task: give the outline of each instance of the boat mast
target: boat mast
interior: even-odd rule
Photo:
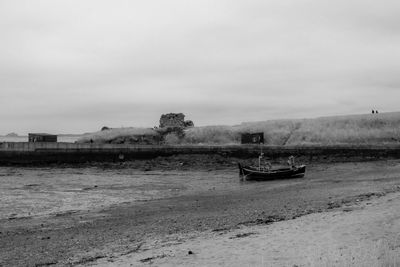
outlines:
[[[261,169],[261,159],[262,159],[264,154],[263,153],[263,149],[261,144],[262,144],[261,140],[259,143],[260,148],[259,163],[259,172]]]

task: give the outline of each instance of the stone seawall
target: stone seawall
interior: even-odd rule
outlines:
[[[400,158],[400,146],[269,146],[249,145],[207,146],[209,145],[166,146],[140,145],[93,144],[60,143],[19,143],[0,143],[0,165],[27,164],[68,163],[103,162],[116,162],[140,159],[149,159],[161,156],[167,156],[187,154],[217,154],[225,157],[242,158],[257,158],[261,150],[267,158],[274,159],[283,158],[292,155],[299,157],[306,161],[323,161],[327,159],[331,161],[364,160],[369,160],[387,158]]]

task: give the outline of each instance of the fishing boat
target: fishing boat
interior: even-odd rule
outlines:
[[[253,166],[243,166],[238,162],[240,177],[246,180],[265,180],[282,179],[299,178],[304,177],[305,173],[306,165],[295,165],[293,156],[289,157],[288,163],[289,167],[279,168],[272,168],[271,164],[268,163],[266,166],[261,166],[261,159],[263,155],[261,154],[259,158],[259,167]]]

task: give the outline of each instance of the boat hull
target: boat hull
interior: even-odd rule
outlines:
[[[305,173],[306,166],[305,165],[297,166],[293,168],[290,168],[274,170],[267,171],[259,170],[258,169],[253,167],[244,166],[242,167],[239,163],[239,172],[242,177],[243,177],[247,180],[266,180],[283,179],[300,178],[304,177]]]

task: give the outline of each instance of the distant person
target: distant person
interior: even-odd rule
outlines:
[[[93,139],[90,139],[90,143],[93,143]]]
[[[377,109],[375,112],[377,115],[379,113]]]
[[[376,111],[372,110],[372,114],[376,113],[374,112]]]

